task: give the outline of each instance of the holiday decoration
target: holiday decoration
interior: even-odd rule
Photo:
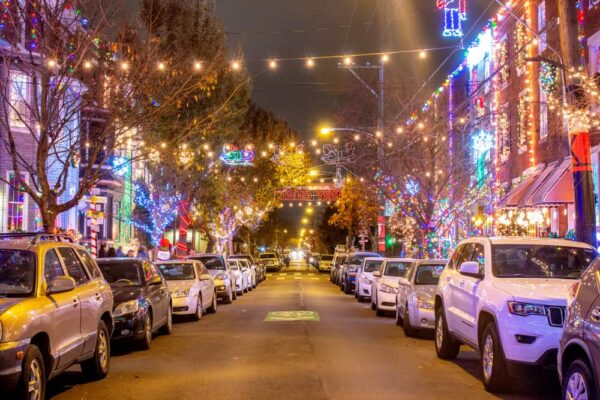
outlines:
[[[177,194],[171,196],[152,194],[148,189],[141,185],[135,185],[135,196],[134,200],[136,205],[147,212],[149,222],[143,223],[136,221],[132,221],[135,227],[141,230],[149,235],[152,245],[157,245],[162,237],[163,233],[167,226],[173,222],[177,216],[178,205],[181,200],[181,195]]]
[[[349,162],[353,160],[355,156],[355,146],[351,143],[346,143],[341,150],[338,145],[325,144],[323,147],[323,154],[321,160],[325,163],[329,165],[340,165]]]
[[[170,247],[170,243],[168,239],[164,238],[163,238],[159,240],[159,245],[157,253],[157,259],[160,261],[166,261],[170,260],[171,256]]]
[[[541,62],[540,78],[540,82],[541,90],[548,95],[552,94],[556,92],[558,88],[558,77],[557,70],[556,66],[546,62]]]
[[[231,166],[252,166],[254,159],[254,151],[252,145],[247,145],[242,149],[241,149],[234,145],[226,144],[223,148],[223,150],[219,158],[224,164]]]
[[[444,11],[444,25],[443,36],[448,37],[462,37],[463,33],[462,22],[467,19],[466,0],[437,0],[437,8]]]

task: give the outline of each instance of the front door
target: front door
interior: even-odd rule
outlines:
[[[455,291],[454,301],[454,305],[459,311],[460,320],[457,325],[457,331],[460,335],[476,344],[477,342],[477,318],[478,290],[482,281],[481,279],[460,274],[457,276],[458,284]],[[485,252],[484,245],[480,243],[473,243],[469,257],[462,260],[477,262],[479,266],[479,272],[483,275],[485,264]]]

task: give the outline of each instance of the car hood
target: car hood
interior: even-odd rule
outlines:
[[[513,296],[515,301],[530,302],[535,302],[546,305],[566,305],[569,289],[577,281],[573,279],[554,279],[532,278],[498,278],[494,280],[493,286]]]
[[[398,288],[399,286],[399,281],[400,277],[384,276],[381,279],[381,283],[389,286],[394,288]]]
[[[361,274],[364,278],[365,277],[371,281],[373,280],[373,273],[371,272],[363,272],[365,271],[361,272]]]
[[[179,280],[175,281],[171,280],[173,281],[167,281],[167,284],[169,291],[174,292],[172,291],[181,290],[188,290],[194,285],[195,281],[196,280]]]
[[[433,299],[435,295],[437,287],[438,286],[432,285],[416,285],[412,287],[414,287],[414,291],[416,295],[420,298]]]
[[[143,287],[138,287],[130,286],[124,287],[110,286],[113,293],[114,301],[114,307],[115,307],[122,303],[132,300],[137,299],[143,292]]]
[[[26,298],[0,298],[0,315],[4,313],[6,311],[13,306],[17,305],[22,302],[28,299]]]
[[[214,278],[218,275],[224,274],[222,275],[227,275],[227,271],[225,270],[208,270],[209,274]]]

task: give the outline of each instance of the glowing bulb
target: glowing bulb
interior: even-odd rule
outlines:
[[[379,138],[382,137],[382,132],[380,131],[376,131],[375,134],[375,136]]]
[[[276,60],[270,60],[269,63],[269,67],[272,71],[273,70],[277,69],[278,65]]]
[[[57,64],[55,60],[54,60],[51,59],[47,61],[47,65],[49,68],[53,68],[56,67]]]
[[[161,61],[158,65],[158,69],[162,71],[166,70],[165,69],[165,64],[162,62]]]
[[[316,140],[312,140],[311,143],[312,146],[315,147],[317,146],[318,142]]]
[[[91,69],[92,67],[92,63],[89,61],[85,61],[84,64],[84,69]]]
[[[420,59],[424,59],[427,58],[427,52],[423,50],[422,49],[419,53],[419,57]]]
[[[389,58],[390,59],[388,54],[383,54],[381,57],[381,62],[384,63],[385,63],[389,62]]]
[[[233,61],[231,64],[231,66],[232,70],[236,71],[240,70],[241,66],[241,64],[237,61]]]
[[[121,65],[121,69],[125,71],[129,69],[129,64],[126,62],[122,62]]]
[[[202,69],[202,64],[199,62],[195,62],[194,64],[194,68],[197,72],[198,71]]]
[[[360,136],[359,134],[355,134],[354,137],[355,141],[359,141],[360,140]]]
[[[402,134],[403,132],[404,131],[402,127],[398,127],[396,131],[398,134]]]
[[[308,58],[306,61],[306,66],[309,68],[313,68],[315,65],[315,63],[313,59],[312,58]]]
[[[352,64],[352,58],[350,57],[345,57],[343,62],[345,63],[343,64],[348,66]]]

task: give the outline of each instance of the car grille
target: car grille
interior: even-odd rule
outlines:
[[[564,323],[565,313],[565,307],[551,306],[547,307],[547,311],[548,321],[550,326],[557,327],[562,327]]]

